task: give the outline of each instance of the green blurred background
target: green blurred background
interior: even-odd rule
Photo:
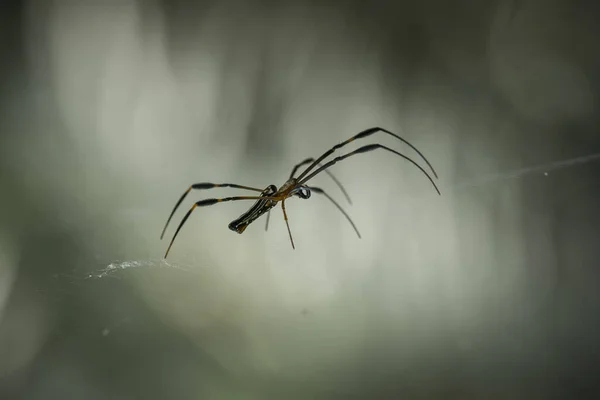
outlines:
[[[5,0],[0,7],[0,399],[514,399],[593,398],[599,387],[594,371],[599,360],[600,248],[598,101],[600,70],[598,8],[581,1],[331,1],[77,1]],[[353,197],[350,207],[325,174],[314,179],[344,205],[364,235],[360,241],[336,208],[318,196],[286,202],[297,250],[292,250],[280,210],[272,213],[269,232],[264,232],[264,217],[239,236],[226,226],[250,205],[241,201],[197,210],[179,235],[166,264],[161,259],[168,244],[158,236],[176,198],[193,182],[230,182],[259,187],[284,183],[293,165],[371,126],[382,126],[405,136],[427,156],[440,175],[441,198],[417,169],[393,155],[375,152],[353,157],[331,168]],[[237,193],[229,189],[193,193],[175,217],[175,224],[194,200]],[[402,144],[382,135],[360,143],[379,142],[412,155]]]

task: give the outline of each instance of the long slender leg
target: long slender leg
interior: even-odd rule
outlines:
[[[322,161],[327,157],[333,153],[338,149],[344,146],[357,139],[367,137],[377,132],[383,132],[388,134],[398,139],[409,146],[419,154],[427,164],[432,171],[435,177],[438,178],[437,174],[429,162],[419,150],[407,141],[401,137],[383,128],[379,127],[374,127],[362,131],[357,134],[349,139],[334,146],[311,164],[307,169],[303,171],[297,179],[300,180],[305,176],[315,167]]]
[[[335,158],[316,170],[299,182],[300,185],[304,184],[315,176],[319,173],[335,164],[340,161],[351,156],[356,154],[363,153],[371,151],[378,149],[383,149],[391,152],[405,159],[410,162],[417,167],[420,171],[424,173],[432,184],[439,195],[441,194],[437,186],[433,180],[425,170],[418,164],[414,161],[408,157],[394,150],[382,145],[378,144],[374,144],[361,147],[354,151],[341,156]]]
[[[352,204],[350,197],[344,187],[341,183],[330,171],[327,170],[325,171],[337,185],[339,187],[346,198],[349,204],[353,205]],[[311,157],[304,160],[295,166],[293,169],[289,179],[293,178],[295,174],[298,169],[299,168],[307,164],[311,163],[315,161],[315,159]],[[318,166],[322,166],[322,164],[318,163],[317,164]]]
[[[285,200],[282,200],[282,208],[284,216],[284,218],[287,228],[291,242],[292,248],[295,249],[294,243],[288,220],[288,219],[285,207]]]
[[[314,160],[313,156],[302,161],[296,165],[294,167],[289,177],[289,179],[293,178],[298,169],[303,166],[310,163],[314,162],[315,158]]]
[[[322,189],[318,187],[310,186],[309,189],[314,192],[321,194],[327,197],[338,209],[346,218],[352,226],[354,229],[359,238],[361,238],[360,232],[350,217],[342,207],[329,195]]]
[[[198,207],[208,206],[223,202],[243,200],[249,200],[268,199],[276,201],[280,201],[282,199],[280,197],[260,196],[237,196],[233,197],[219,198],[214,198],[202,200],[195,203],[187,213],[182,220],[179,225],[173,237],[165,254],[164,258],[166,259],[172,245],[180,230],[193,211]]]
[[[265,227],[265,231],[268,231],[269,222],[270,218],[270,209],[267,213],[267,215]]]
[[[162,240],[165,232],[169,223],[177,209],[182,202],[192,189],[200,190],[224,187],[227,187],[243,189],[260,192],[262,192],[264,189],[255,188],[251,187],[234,184],[228,183],[217,184],[213,183],[197,183],[191,185],[182,195],[176,204],[171,213],[165,225],[161,234],[160,239]]]

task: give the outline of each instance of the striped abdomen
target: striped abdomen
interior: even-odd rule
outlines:
[[[277,203],[270,199],[258,199],[255,203],[249,210],[233,221],[229,225],[229,229],[240,234],[253,222],[276,205]],[[273,196],[277,191],[277,187],[273,185],[269,185],[261,194],[261,196]]]

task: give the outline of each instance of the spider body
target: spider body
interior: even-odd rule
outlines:
[[[283,184],[277,191],[274,195],[276,197],[280,197],[287,198],[292,196],[296,196],[301,198],[306,199],[310,198],[310,187],[300,184],[296,178],[291,178]]]
[[[249,225],[264,214],[268,212],[277,205],[278,201],[273,198],[278,198],[282,201],[290,197],[295,196],[305,199],[310,198],[311,194],[310,189],[306,186],[300,186],[295,178],[291,178],[282,185],[279,189],[274,185],[269,185],[266,189],[261,192],[261,196],[249,210],[233,221],[229,225],[229,229],[238,233],[242,234]]]
[[[292,246],[295,248],[289,224],[285,206],[285,200],[294,196],[304,199],[309,199],[312,191],[323,195],[334,204],[350,223],[360,239],[360,233],[351,218],[335,200],[321,188],[307,185],[307,182],[321,172],[326,172],[336,183],[351,204],[350,199],[343,186],[327,169],[342,160],[354,155],[380,149],[396,154],[416,166],[431,182],[438,194],[440,194],[439,190],[431,177],[422,167],[409,157],[388,147],[378,144],[365,145],[349,153],[336,157],[322,166],[321,162],[342,147],[357,139],[364,138],[378,132],[383,132],[405,143],[420,155],[437,178],[436,172],[421,152],[403,138],[385,129],[378,127],[373,127],[360,132],[349,139],[334,146],[317,159],[307,158],[294,167],[288,180],[278,189],[275,185],[270,185],[264,189],[229,183],[216,184],[212,183],[197,183],[190,186],[183,194],[173,209],[161,234],[161,240],[169,223],[175,212],[188,193],[194,189],[209,189],[223,187],[242,189],[259,192],[259,196],[241,196],[207,199],[196,202],[182,220],[177,229],[165,254],[166,258],[175,239],[184,224],[195,208],[212,205],[223,202],[243,200],[256,200],[253,206],[239,217],[228,225],[230,230],[242,234],[251,223],[267,212],[267,229],[271,210],[280,202]],[[301,167],[310,164],[299,176],[295,177],[296,171]]]
[[[228,225],[229,229],[238,233],[242,234],[249,225],[265,213],[269,211],[278,204],[277,202],[269,199],[258,199],[250,209]],[[266,189],[261,192],[261,197],[275,196],[278,192],[276,185],[269,185]]]

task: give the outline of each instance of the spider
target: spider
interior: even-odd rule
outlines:
[[[328,198],[345,217],[353,227],[358,237],[361,238],[360,232],[348,214],[330,195],[321,188],[307,185],[307,182],[323,171],[327,173],[341,189],[350,204],[350,198],[341,184],[327,169],[338,162],[356,154],[368,152],[379,149],[387,150],[405,159],[417,167],[429,179],[439,196],[441,194],[433,179],[422,167],[410,158],[401,153],[380,144],[372,144],[363,146],[349,153],[339,156],[328,162],[321,164],[323,160],[342,147],[356,140],[370,136],[378,132],[383,132],[396,138],[415,150],[427,164],[437,180],[437,174],[429,162],[418,149],[401,137],[383,128],[373,127],[362,131],[347,140],[332,147],[317,159],[308,158],[294,166],[289,178],[279,189],[273,184],[263,189],[229,183],[200,183],[192,184],[182,195],[171,212],[160,237],[162,239],[169,223],[180,204],[192,189],[200,190],[227,187],[259,192],[259,196],[239,196],[207,199],[196,202],[182,219],[168,247],[164,257],[166,258],[180,230],[191,214],[198,207],[210,206],[222,202],[245,200],[256,200],[255,204],[247,211],[229,224],[229,229],[238,233],[242,234],[249,225],[264,214],[268,213],[266,226],[267,230],[271,210],[280,202],[293,250],[295,247],[287,216],[285,205],[285,200],[293,196],[303,199],[309,199],[312,191]],[[294,177],[298,169],[308,164],[310,164],[299,176]]]

